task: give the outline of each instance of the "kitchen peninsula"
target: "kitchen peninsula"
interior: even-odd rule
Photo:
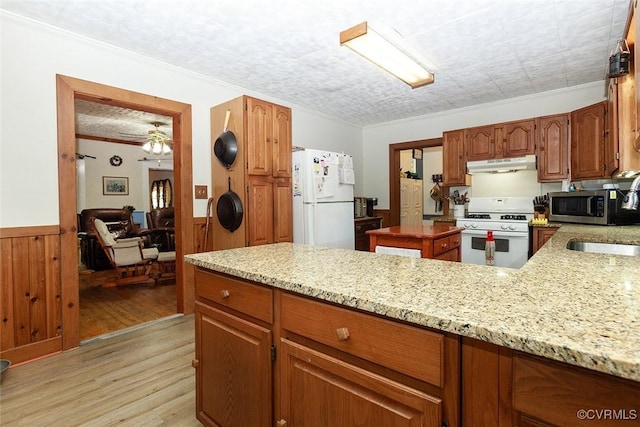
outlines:
[[[424,258],[437,259],[451,261],[460,261],[461,257],[460,253],[461,235],[461,231],[465,228],[459,228],[454,226],[442,225],[435,226],[417,225],[412,224],[389,227],[375,230],[369,230],[365,233],[369,236],[369,250],[375,253],[377,246],[415,250],[420,252],[420,257]]]
[[[618,425],[616,420],[578,419],[578,409],[608,409],[624,411],[627,417],[640,417],[640,274],[640,257],[612,256],[566,250],[569,240],[640,243],[640,227],[606,227],[563,225],[522,269],[509,269],[290,244],[286,243],[188,255],[186,261],[196,265],[196,372],[198,417],[204,424],[275,425],[305,425],[306,416],[331,417],[322,407],[336,399],[350,402],[344,413],[354,417],[368,413],[421,421],[423,425],[531,425]],[[346,425],[343,418],[322,418],[329,425]],[[228,403],[242,392],[245,402]]]

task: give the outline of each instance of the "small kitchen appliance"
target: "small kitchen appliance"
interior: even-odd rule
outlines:
[[[500,267],[520,268],[527,262],[529,247],[529,230],[528,223],[534,216],[532,199],[525,197],[471,197],[468,204],[468,212],[465,218],[457,219],[456,226],[465,228],[461,233],[461,262],[482,265],[487,265],[486,252],[488,231],[491,231],[495,247],[492,251],[494,256],[493,265]]]
[[[365,197],[354,197],[354,217],[357,218],[362,218],[367,216],[367,198]]]
[[[549,206],[550,210],[549,221],[599,225],[626,225],[640,222],[640,216],[637,211],[621,209],[627,192],[614,189],[603,189],[601,190],[566,192],[553,192],[548,194],[550,199]]]

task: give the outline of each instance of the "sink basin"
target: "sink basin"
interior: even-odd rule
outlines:
[[[584,252],[596,253],[614,255],[640,256],[640,245],[639,245],[608,243],[603,243],[579,241],[571,241],[567,243],[567,249]]]

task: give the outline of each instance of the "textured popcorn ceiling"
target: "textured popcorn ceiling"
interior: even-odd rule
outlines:
[[[630,0],[398,0],[394,2],[378,0],[178,0],[2,0],[0,8],[187,69],[297,104],[360,125],[368,125],[603,80],[606,75],[609,56],[623,32]],[[434,84],[414,90],[339,44],[339,32],[364,21],[421,60],[436,75]]]

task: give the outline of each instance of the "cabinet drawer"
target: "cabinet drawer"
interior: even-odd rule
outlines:
[[[455,262],[459,261],[458,252],[458,251],[454,249],[447,252],[438,255],[434,257],[434,259],[441,260],[449,261],[453,261]]]
[[[243,313],[255,318],[269,323],[273,323],[273,290],[264,287],[213,273],[197,269],[195,273],[195,293],[197,298],[201,297],[221,305]]]
[[[354,311],[334,306],[328,304],[283,293],[282,300],[282,313],[281,324],[283,329],[397,371],[440,387],[443,383],[443,347],[444,335]]]
[[[380,220],[376,219],[377,220],[366,220],[356,221],[355,224],[355,230],[356,234],[359,234],[364,233],[368,230],[380,229]]]
[[[611,420],[579,419],[576,415],[581,410],[609,409],[614,411],[624,409],[629,413],[630,409],[640,410],[640,399],[636,383],[631,382],[599,373],[522,356],[513,356],[513,408],[522,413],[556,425],[589,426],[604,426],[611,425]]]
[[[434,245],[433,252],[435,256],[442,254],[450,250],[460,246],[461,237],[460,234],[445,237],[434,240]]]
[[[449,240],[450,248],[456,248],[460,246],[461,242],[461,234],[459,233],[451,236],[449,236]]]

